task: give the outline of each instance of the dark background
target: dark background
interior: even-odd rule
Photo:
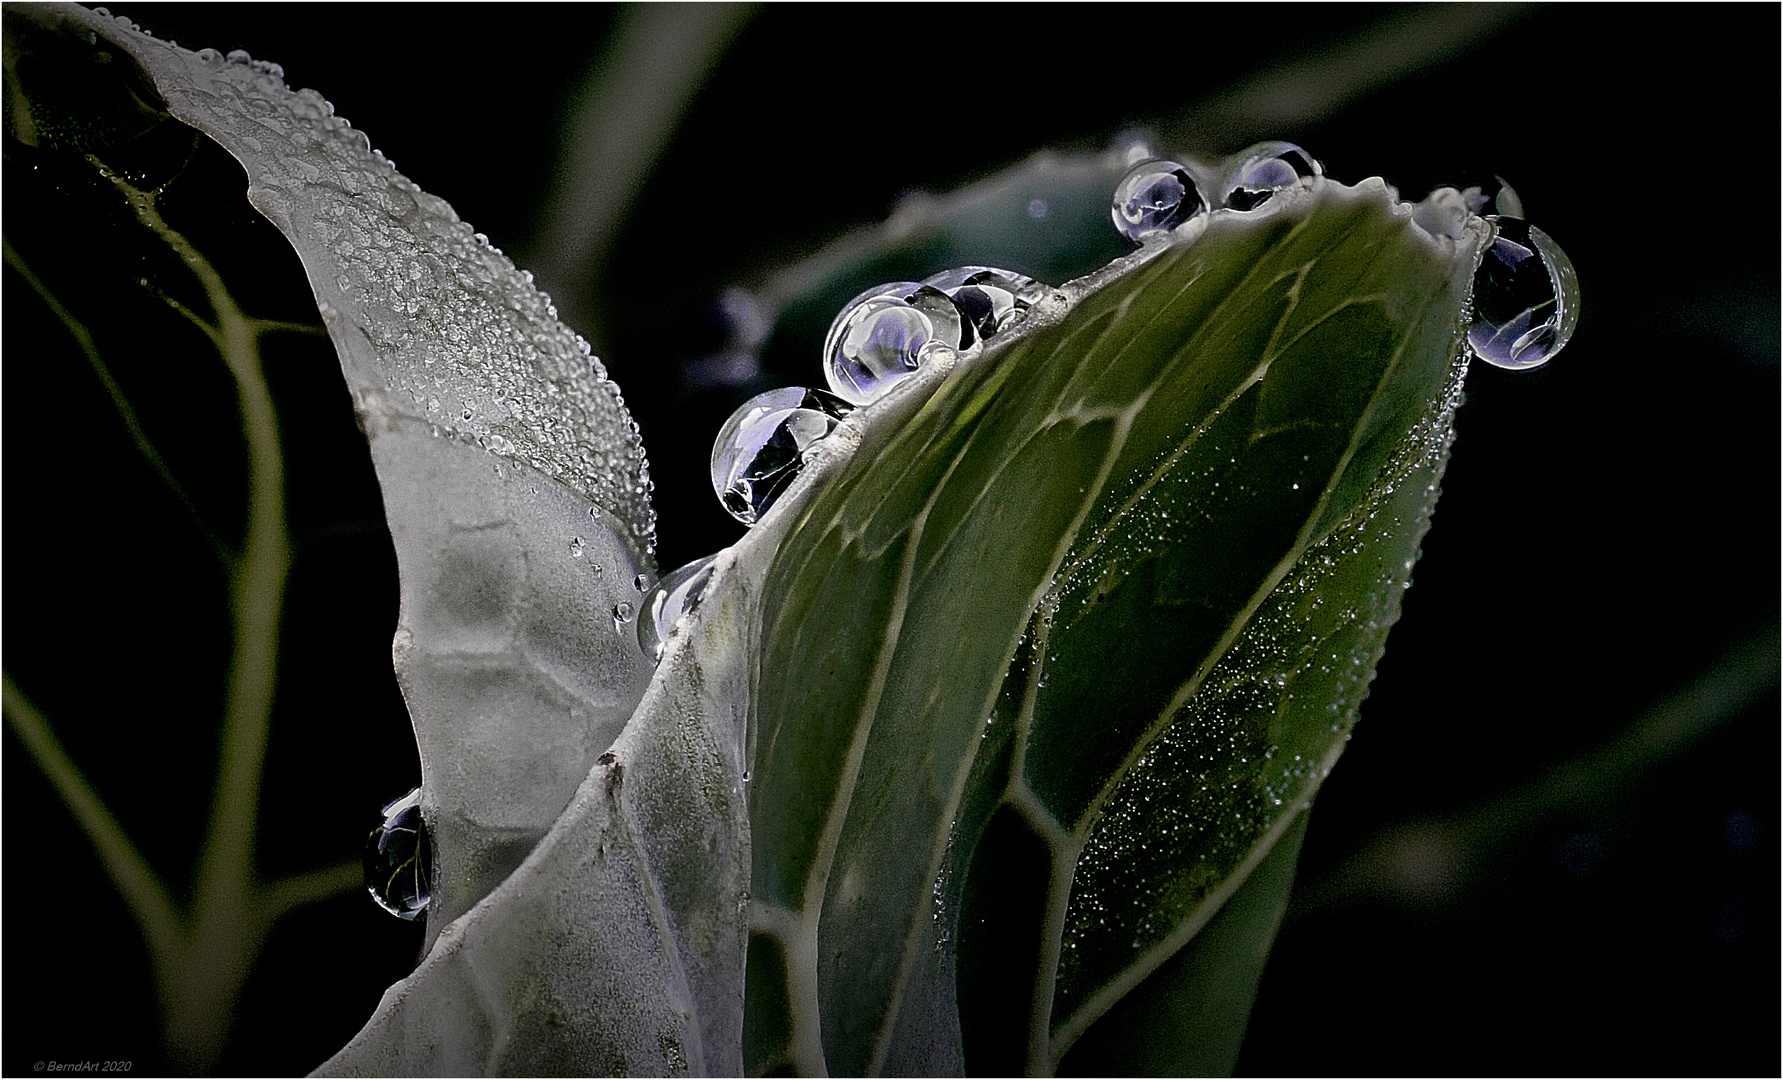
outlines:
[[[1585,304],[1575,341],[1548,369],[1518,375],[1476,365],[1435,525],[1352,746],[1318,799],[1289,916],[1266,973],[1239,1071],[1254,1074],[1774,1074],[1778,1069],[1778,26],[1775,6],[1524,9],[1347,99],[1255,134],[1220,109],[1248,80],[1423,24],[1463,19],[1460,9],[1345,7],[793,7],[764,8],[733,42],[641,191],[603,276],[545,286],[572,305],[637,417],[651,456],[665,569],[730,543],[741,531],[713,501],[703,470],[711,432],[755,389],[814,380],[816,368],[770,368],[749,386],[694,387],[683,362],[711,346],[711,299],[884,214],[907,191],[945,192],[1043,148],[1092,149],[1136,123],[1190,148],[1227,151],[1263,135],[1297,140],[1346,182],[1378,173],[1414,196],[1457,169],[1498,170],[1577,266]],[[222,578],[131,451],[102,392],[64,333],[8,270],[4,365],[5,663],[163,878],[176,890],[190,877],[209,797],[227,639]],[[616,22],[611,9],[115,4],[160,37],[280,61],[292,86],[317,87],[407,173],[526,266],[549,245],[535,231],[571,97]],[[327,345],[287,334],[267,356],[285,424],[296,562],[265,786],[259,865],[270,876],[354,858],[380,804],[419,781],[413,745],[388,663],[397,587],[374,480]],[[23,746],[9,735],[5,755],[5,1073],[37,1060],[124,1059],[162,1070],[147,957],[129,915]],[[224,536],[239,529],[241,470],[227,383],[196,337],[183,350],[145,350],[131,313],[156,305],[89,253],[105,242],[54,209],[79,170],[7,143],[6,235],[88,325],[172,466]],[[302,1073],[340,1046],[414,960],[420,937],[355,893],[296,912],[277,926],[243,996],[224,1072]],[[312,319],[300,268],[268,225],[226,215],[208,227],[260,244],[255,314]]]

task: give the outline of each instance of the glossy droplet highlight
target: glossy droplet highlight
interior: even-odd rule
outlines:
[[[868,289],[848,304],[832,324],[824,344],[826,380],[833,393],[847,401],[862,406],[882,396],[897,381],[915,372],[922,362],[925,350],[937,343],[958,350],[972,346],[961,314],[950,298],[933,287],[915,282],[899,282]]]
[[[992,267],[966,266],[942,272],[924,279],[923,284],[939,290],[954,302],[966,324],[966,347],[996,335],[1018,320],[1049,291],[1049,286],[1024,275]]]
[[[696,609],[710,578],[710,573],[716,554],[695,560],[664,576],[644,598],[638,629],[638,637],[641,648],[655,662],[660,662],[668,639],[683,616]]]
[[[420,787],[384,807],[382,823],[371,832],[364,854],[364,870],[367,890],[380,907],[401,919],[412,920],[424,911],[430,899],[430,847],[420,808]]]
[[[1503,218],[1497,224],[1497,234],[1486,252],[1474,280],[1472,321],[1467,334],[1469,348],[1483,361],[1508,370],[1528,370],[1547,362],[1566,345],[1577,325],[1581,299],[1575,270],[1562,249],[1544,232],[1519,219]]]
[[[1240,211],[1251,210],[1269,200],[1276,192],[1297,184],[1304,178],[1322,176],[1322,166],[1299,146],[1285,141],[1267,141],[1248,148],[1233,157],[1221,188],[1221,203],[1227,208]]]
[[[1148,235],[1173,229],[1208,209],[1205,200],[1185,166],[1170,160],[1153,160],[1138,164],[1129,171],[1116,188],[1111,211],[1115,228],[1129,239],[1138,242]]]
[[[713,488],[727,512],[746,525],[753,525],[794,481],[814,446],[833,431],[837,423],[853,409],[847,401],[825,391],[791,387],[769,391],[748,400],[727,419],[716,438],[709,465]]]
[[[623,634],[625,625],[633,619],[635,610],[631,603],[623,601],[613,606],[612,613],[615,631]]]

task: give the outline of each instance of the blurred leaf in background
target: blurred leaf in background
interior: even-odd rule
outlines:
[[[1347,182],[1380,173],[1412,197],[1462,171],[1504,174],[1585,275],[1585,324],[1553,368],[1522,377],[1476,367],[1434,530],[1352,746],[1324,790],[1239,1066],[1240,1072],[1772,1072],[1777,1066],[1778,278],[1768,230],[1696,200],[1695,161],[1737,146],[1762,177],[1777,163],[1775,8],[1643,8],[1639,14],[1487,6],[1299,9],[1259,26],[1259,9],[948,9],[945,19],[875,10],[766,7],[744,24],[710,28],[711,67],[682,110],[657,107],[629,198],[585,276],[548,279],[565,230],[551,216],[589,150],[565,137],[590,125],[585,87],[620,85],[642,15],[601,9],[438,11],[147,5],[124,12],[161,37],[280,61],[292,85],[317,87],[388,155],[541,278],[600,351],[640,422],[656,480],[661,563],[672,567],[736,538],[703,475],[712,433],[737,402],[763,388],[811,379],[816,342],[769,339],[753,375],[714,381],[705,362],[736,329],[716,302],[734,284],[764,292],[838,236],[884,218],[908,192],[946,193],[1043,147],[1093,149],[1137,125],[1184,149],[1223,153],[1262,136],[1295,139]],[[211,787],[229,636],[223,575],[152,468],[145,466],[75,340],[21,275],[6,272],[6,665],[166,882],[190,878]],[[381,804],[415,782],[413,741],[388,666],[395,574],[366,455],[326,344],[294,333],[267,344],[267,375],[286,427],[294,558],[256,855],[263,873],[295,872],[354,857]],[[147,956],[127,911],[36,765],[11,738],[6,751],[7,1072],[35,1059],[107,1056],[161,1068]],[[98,187],[7,141],[6,232],[45,284],[90,330],[163,457],[219,536],[239,533],[243,467],[227,383],[196,337],[178,353],[145,352],[143,327],[164,316],[121,206],[94,211]],[[281,1074],[311,1068],[358,1029],[383,987],[411,964],[418,937],[354,894],[286,918],[249,978],[222,1071]],[[190,230],[228,240],[255,269],[241,305],[261,317],[307,322],[308,291],[288,250],[257,217],[216,221],[212,206],[239,202],[237,173],[194,205]],[[856,58],[906,33],[937,49],[952,80],[891,67],[887,83],[862,85]],[[1606,33],[1665,31],[1641,65],[1603,52]],[[99,992],[108,1004],[100,1030],[78,1003]]]

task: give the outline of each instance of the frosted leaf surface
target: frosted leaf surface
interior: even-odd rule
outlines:
[[[562,816],[522,865],[469,913],[446,928],[416,971],[389,989],[365,1029],[317,1071],[321,1075],[733,1075],[739,1072],[749,861],[742,776],[756,594],[753,587],[773,546],[752,535],[714,564],[712,589],[667,645],[661,671],[619,739],[599,757]]]
[[[89,23],[129,50],[151,73],[172,114],[216,139],[248,169],[251,202],[287,235],[303,261],[354,392],[370,386],[384,391],[379,410],[426,422],[445,436],[524,463],[598,503],[618,520],[632,544],[647,552],[653,544],[647,463],[617,388],[582,339],[558,322],[554,306],[511,261],[440,200],[402,175],[316,91],[289,89],[273,65],[217,62],[81,12]]]
[[[617,390],[582,340],[558,322],[548,298],[448,206],[401,175],[315,91],[288,89],[276,64],[180,49],[76,7],[54,9],[131,53],[150,76],[172,115],[217,140],[248,171],[248,199],[287,236],[302,261],[372,448],[401,574],[402,605],[394,649],[397,673],[414,724],[423,767],[421,807],[433,841],[434,867],[427,932],[434,936],[511,872],[557,818],[599,755],[618,735],[644,690],[652,668],[631,637],[615,634],[605,613],[636,598],[630,582],[651,566],[653,520],[644,452]]]

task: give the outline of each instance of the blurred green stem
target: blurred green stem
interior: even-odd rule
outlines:
[[[156,192],[140,190],[91,157],[91,161],[126,198],[139,221],[179,255],[203,288],[215,318],[209,330],[236,384],[238,408],[249,461],[249,501],[245,535],[231,574],[232,651],[214,799],[198,870],[188,947],[161,972],[167,1041],[176,1056],[199,1068],[213,1063],[224,1043],[234,1005],[265,928],[253,904],[254,868],[252,840],[257,825],[260,785],[274,694],[281,614],[290,565],[290,547],[285,516],[284,468],[277,415],[259,357],[256,326],[240,309],[212,264],[160,216]]]
[[[261,783],[275,690],[280,628],[292,550],[285,515],[285,476],[278,419],[258,350],[259,333],[310,328],[250,318],[242,312],[212,264],[161,217],[156,191],[139,189],[90,156],[89,161],[124,195],[139,222],[176,252],[205,290],[212,319],[163,297],[214,342],[234,380],[248,459],[249,488],[246,532],[238,552],[204,529],[229,574],[233,640],[215,790],[189,911],[181,912],[114,816],[59,744],[43,714],[6,677],[3,696],[7,718],[96,847],[102,863],[141,926],[157,979],[167,1051],[179,1066],[197,1073],[214,1067],[228,1036],[241,988],[272,922],[295,907],[350,890],[361,881],[356,861],[269,883],[258,881],[254,855]],[[198,512],[150,441],[83,324],[73,317],[8,244],[5,261],[23,276],[80,345],[143,456],[195,518]]]
[[[1371,841],[1326,875],[1296,888],[1288,916],[1289,923],[1364,898],[1437,903],[1487,878],[1484,869],[1499,852],[1526,844],[1533,833],[1556,819],[1594,816],[1633,797],[1656,769],[1681,757],[1778,684],[1779,634],[1774,626],[1735,645],[1693,681],[1667,695],[1606,742],[1501,795],[1449,814],[1403,821],[1380,830]]]
[[[230,567],[236,556],[228,546],[209,526],[144,431],[134,410],[102,359],[87,328],[71,314],[19,256],[7,239],[4,243],[4,262],[19,274],[32,288],[75,340],[101,383],[137,449],[181,504],[206,540],[221,565]]]
[[[134,915],[153,956],[172,956],[179,951],[182,934],[179,916],[170,895],[115,818],[62,747],[41,712],[21,693],[8,675],[2,677],[5,717],[48,777],[82,829],[92,841],[104,867]]]
[[[1389,9],[1385,17],[1362,32],[1262,71],[1232,88],[1178,110],[1158,121],[1158,132],[1164,145],[1210,156],[1224,155],[1264,138],[1296,138],[1298,131],[1321,121],[1363,97],[1481,49],[1538,9],[1534,5],[1513,3],[1468,4],[1408,5]]]
[[[608,49],[588,72],[572,106],[557,178],[536,228],[533,259],[542,284],[557,300],[564,323],[578,328],[599,344],[593,285],[631,205],[699,87],[732,38],[754,12],[753,4],[633,4],[621,9]]]

